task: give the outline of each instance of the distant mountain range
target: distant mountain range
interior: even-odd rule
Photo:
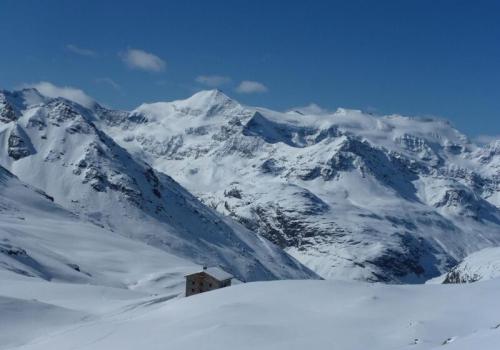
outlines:
[[[480,147],[445,121],[427,118],[413,118],[396,115],[376,116],[353,110],[340,109],[332,113],[298,110],[285,113],[241,105],[217,90],[199,92],[186,100],[145,104],[130,112],[111,110],[97,104],[85,107],[61,98],[46,98],[33,89],[0,93],[0,141],[4,146],[0,155],[0,164],[26,183],[42,190],[67,211],[128,238],[155,246],[169,253],[195,262],[221,265],[242,279],[307,278],[323,277],[373,281],[418,283],[446,272],[467,255],[483,248],[500,245],[500,140]]]

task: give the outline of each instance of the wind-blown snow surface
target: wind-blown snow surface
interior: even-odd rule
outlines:
[[[5,303],[11,303],[12,307],[22,306],[17,313],[0,314],[0,325],[18,322],[20,333],[13,333],[0,326],[0,340],[4,340],[6,332],[11,343],[26,344],[15,349],[50,349],[54,350],[83,349],[103,350],[114,349],[229,349],[328,349],[359,350],[442,349],[445,343],[447,349],[467,349],[496,350],[500,344],[500,322],[498,292],[500,285],[499,279],[482,283],[463,285],[422,285],[404,286],[335,281],[288,281],[256,282],[234,286],[187,298],[177,298],[166,300],[160,296],[147,297],[136,294],[119,293],[113,289],[104,290],[85,288],[81,293],[65,285],[43,282],[43,289],[51,294],[39,296],[39,301],[30,301],[31,294],[22,288],[30,285],[27,281],[11,280],[10,293],[21,290],[17,299],[0,300],[1,311],[5,311]],[[44,334],[30,334],[31,330],[39,331],[42,324],[52,324],[52,328]],[[26,315],[34,311],[45,317],[28,320]],[[10,349],[10,345],[0,341],[0,349]],[[1,284],[0,295],[4,295],[7,288]],[[93,294],[92,305],[84,300]]]
[[[312,278],[316,275],[286,254],[278,247],[229,219],[206,207],[171,178],[155,171],[147,164],[133,157],[94,125],[96,111],[60,98],[46,98],[33,89],[16,92],[0,92],[0,164],[16,175],[24,182],[41,189],[54,198],[55,202],[86,220],[121,235],[153,246],[175,255],[200,264],[220,265],[242,280],[253,280],[284,278]],[[45,213],[40,213],[40,223],[46,217]],[[103,231],[101,235],[105,236],[109,233]],[[72,231],[70,227],[64,227],[68,231]]]
[[[148,161],[157,170],[167,173],[207,204],[222,213],[231,216],[250,229],[273,241],[323,277],[400,282],[420,282],[443,273],[471,252],[500,243],[500,154],[499,141],[479,148],[445,121],[426,118],[412,118],[395,115],[377,117],[359,111],[340,109],[333,113],[312,114],[296,111],[282,113],[260,108],[242,106],[218,90],[199,92],[187,100],[146,104],[129,113],[98,109],[96,123],[132,154]]]

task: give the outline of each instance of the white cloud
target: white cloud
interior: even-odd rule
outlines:
[[[101,83],[106,84],[117,90],[119,90],[121,89],[121,85],[116,82],[113,79],[106,77],[102,78],[98,78],[95,80],[97,83]]]
[[[500,141],[500,135],[479,135],[475,137],[474,136],[474,141],[479,144],[481,145],[485,145],[491,143],[495,141]]]
[[[82,56],[93,57],[97,57],[97,53],[95,51],[88,49],[82,48],[72,44],[68,44],[67,46],[66,44],[66,49],[71,52]]]
[[[166,66],[166,62],[159,57],[151,53],[146,52],[142,50],[136,49],[129,49],[120,55],[124,63],[131,68],[154,72],[160,72],[164,70]]]
[[[198,83],[211,87],[217,87],[231,82],[231,78],[226,76],[212,75],[200,75],[195,79]]]
[[[49,82],[43,81],[38,83],[26,84],[23,86],[27,87],[31,87],[37,89],[41,94],[52,98],[61,97],[75,102],[80,104],[85,107],[90,108],[94,106],[96,102],[89,96],[81,90],[73,87],[64,86],[64,87],[57,86]]]
[[[248,94],[255,93],[263,93],[268,91],[268,88],[263,84],[259,82],[255,81],[249,81],[245,80],[240,83],[236,89],[237,92],[242,93]]]
[[[300,107],[296,107],[291,109],[293,111],[297,111],[303,114],[318,115],[322,115],[331,113],[330,111],[314,103],[310,103],[309,105]]]

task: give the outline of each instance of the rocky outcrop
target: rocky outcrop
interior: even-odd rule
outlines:
[[[8,138],[8,154],[12,159],[17,160],[24,158],[30,155],[35,153],[34,147],[32,145],[28,135],[26,133],[21,127],[15,126],[11,131]]]

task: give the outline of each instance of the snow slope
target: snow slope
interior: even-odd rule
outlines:
[[[276,246],[229,219],[206,207],[167,175],[155,171],[147,164],[131,156],[126,150],[119,146],[93,123],[98,105],[92,110],[61,98],[45,98],[32,89],[0,93],[0,107],[4,117],[0,123],[0,164],[27,183],[48,193],[56,203],[105,229],[147,244],[199,264],[220,265],[241,279],[250,280],[285,278],[308,278],[317,276]],[[40,215],[40,222],[44,219],[45,215]]]
[[[173,281],[178,284],[182,282],[184,273],[198,269],[197,265],[145,244],[127,238],[81,219],[76,215],[55,204],[48,195],[22,183],[12,174],[0,166],[0,271],[6,271],[37,280],[110,286],[121,288],[139,288],[144,285],[148,290],[157,288],[163,290]],[[165,284],[154,282],[165,274],[172,280]],[[136,259],[146,255],[148,259]]]
[[[369,349],[374,350],[401,349],[441,349],[445,343],[447,349],[470,349],[493,350],[500,346],[500,322],[498,294],[499,279],[478,284],[460,285],[433,285],[403,286],[334,281],[281,281],[248,283],[190,297],[164,300],[152,296],[148,302],[128,299],[129,306],[116,306],[115,310],[91,316],[87,319],[67,325],[30,340],[18,349],[96,349],[193,349],[282,349],[327,348],[347,350]],[[109,294],[95,301],[96,305],[108,303]],[[63,317],[49,315],[46,321]],[[21,343],[25,334],[18,334],[17,339]],[[57,308],[58,300],[54,297],[53,303]],[[0,327],[0,337],[6,332]],[[10,349],[1,343],[0,348]]]
[[[26,300],[14,298],[0,297],[0,337],[1,349],[11,345],[19,345],[26,341],[46,334],[52,332],[65,325],[81,321],[87,315],[83,312],[79,312],[32,300]],[[40,319],[46,320],[45,324],[41,324]]]
[[[84,220],[54,203],[51,197],[43,192],[22,183],[12,174],[0,166],[0,349],[13,346],[93,317],[92,315],[113,310],[127,298],[150,297],[152,293],[160,292],[166,297],[176,297],[184,287],[184,274],[198,270],[199,266],[158,249],[122,236]],[[98,304],[105,297],[106,303]]]
[[[185,100],[144,104],[131,112],[119,112],[99,109],[96,123],[118,143],[136,156],[149,162],[156,170],[167,173],[202,200],[205,204],[234,219],[280,246],[323,277],[393,282],[421,282],[445,272],[470,253],[500,243],[500,154],[497,141],[483,147],[474,144],[447,122],[438,119],[405,117],[396,115],[374,116],[360,111],[340,109],[332,113],[299,111],[281,112],[241,105],[217,90],[200,92]]]
[[[468,256],[455,266],[447,273],[428,282],[430,283],[468,283],[488,280],[500,277],[500,248],[496,247],[491,247],[483,249]]]

